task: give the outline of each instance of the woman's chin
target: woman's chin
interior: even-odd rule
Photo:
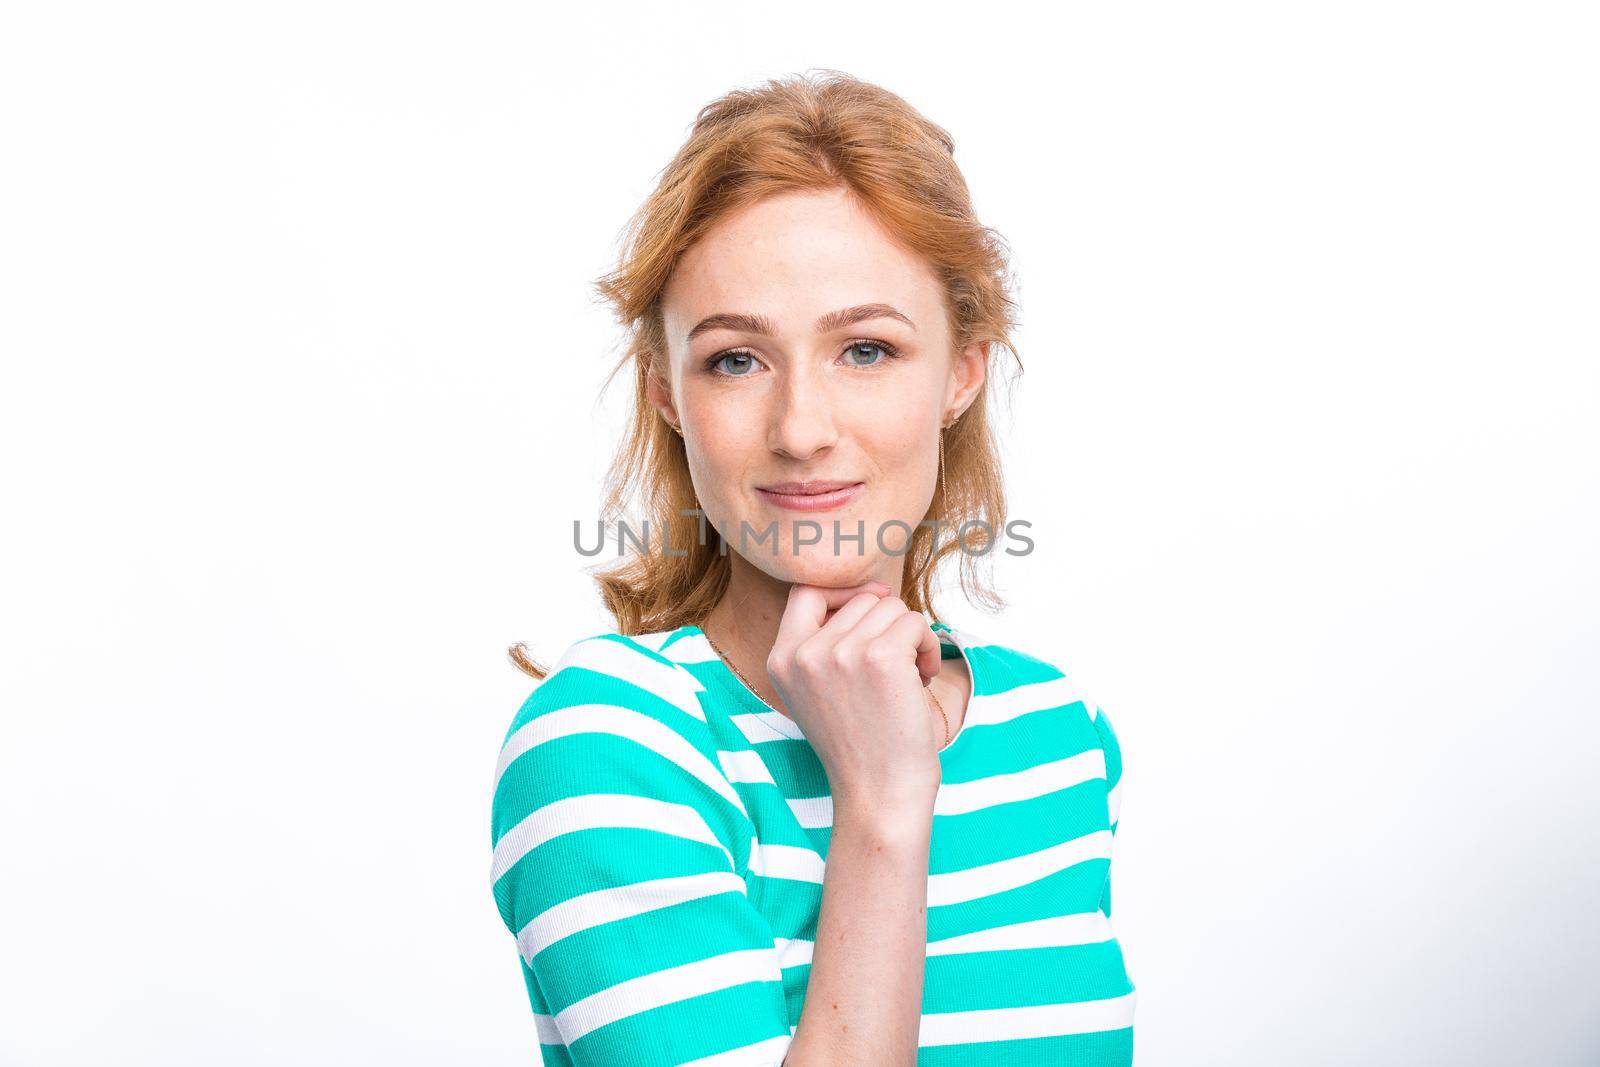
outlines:
[[[858,557],[853,554],[841,558],[802,547],[799,556],[785,555],[761,560],[760,567],[777,580],[790,583],[814,585],[827,588],[846,588],[874,580],[882,561],[873,556]]]

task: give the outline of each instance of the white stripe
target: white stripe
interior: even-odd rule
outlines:
[[[1119,997],[1083,1002],[926,1014],[921,1017],[918,1042],[919,1047],[1048,1037],[1123,1029],[1133,1025],[1136,992]]]
[[[936,794],[934,809],[936,815],[948,816],[971,813],[1004,804],[1035,798],[1105,777],[1104,752],[1098,748],[1016,772],[994,775],[962,783],[941,785]],[[788,804],[802,828],[822,828],[832,826],[833,806],[831,796],[807,798],[788,798]]]
[[[588,794],[559,800],[535,810],[505,833],[494,848],[491,879],[494,883],[521,858],[538,846],[562,834],[595,828],[633,828],[650,830],[712,845],[725,852],[730,870],[736,869],[732,854],[709,826],[699,811],[691,806],[624,794]]]
[[[749,1045],[683,1063],[678,1067],[774,1067],[781,1064],[791,1045],[795,1028],[791,1027],[788,1035],[780,1035]]]
[[[1060,677],[1037,682],[1026,683],[1001,692],[985,694],[985,724],[1005,722],[1035,711],[1069,705],[1082,699],[1076,687],[1068,678]]]
[[[747,816],[742,800],[725,775],[692,743],[675,729],[642,712],[612,704],[585,704],[566,707],[540,715],[516,731],[502,747],[493,791],[498,791],[501,776],[519,755],[557,738],[582,734],[603,734],[627,739],[655,752],[677,766]]]
[[[535,955],[567,936],[611,922],[693,900],[729,893],[745,894],[746,886],[742,878],[734,872],[711,872],[699,874],[655,879],[578,894],[545,910],[528,922],[518,933],[517,942],[524,959],[531,964]]]
[[[565,1043],[552,1015],[533,1012],[538,1042],[542,1045],[553,1045],[564,1046]]]
[[[822,857],[810,848],[759,842],[750,855],[749,869],[752,875],[822,884],[824,876],[824,862]]]
[[[814,828],[831,827],[833,815],[833,804],[830,796],[807,798],[788,798],[788,804],[799,825],[804,828]]]
[[[776,711],[730,714],[728,718],[752,744],[786,739],[793,740],[804,740],[804,734],[793,720]]]
[[[1102,943],[1113,939],[1115,934],[1107,918],[1100,910],[1040,919],[929,941],[925,950],[928,957],[961,953],[1070,946]],[[782,969],[809,964],[813,961],[814,940],[775,938],[775,946]]]
[[[719,750],[716,754],[723,773],[729,781],[737,783],[767,783],[776,784],[766,764],[754,750],[735,751]]]
[[[629,979],[583,998],[557,1014],[557,1023],[569,1046],[600,1026],[658,1007],[749,982],[783,981],[773,946],[734,951]]]
[[[939,785],[933,812],[937,815],[954,815],[968,813],[1008,803],[1035,798],[1105,776],[1104,752],[1096,748],[1069,757],[1037,765],[1022,771],[995,775],[951,785]]]
[[[948,631],[938,632],[941,642],[954,644],[964,652],[969,652],[985,647],[992,644],[967,627],[952,627]]]
[[[696,664],[719,661],[719,657],[701,631],[684,635],[661,651],[663,656],[683,664]]]
[[[808,964],[812,962],[814,945],[814,941],[803,939],[789,939],[775,938],[775,947],[782,969]]]
[[[1106,916],[1098,911],[1071,914],[1008,925],[931,941],[927,944],[927,956],[961,953],[1067,946],[1099,943],[1111,940],[1114,935]]]
[[[630,640],[660,654],[662,644],[673,631],[664,630],[645,634],[628,635]]]
[[[1122,790],[1122,783],[1119,779],[1118,784],[1110,789],[1107,794],[1108,820],[1111,825],[1115,826],[1119,819]]]
[[[662,663],[619,641],[601,637],[592,637],[574,643],[558,662],[543,684],[547,684],[556,671],[569,666],[595,671],[627,682],[669,703],[702,722],[706,718],[696,694],[705,689],[692,674],[670,663]]]
[[[1112,836],[1108,830],[1101,830],[1028,854],[967,869],[929,876],[927,905],[931,907],[962,903],[1026,885],[1082,862],[1109,857]]]
[[[1100,830],[1029,854],[971,868],[929,876],[927,902],[930,907],[962,903],[1026,885],[1082,862],[1109,857],[1112,836],[1108,830]],[[751,849],[749,869],[753,875],[823,884],[826,864],[819,854],[807,847],[758,843]]]

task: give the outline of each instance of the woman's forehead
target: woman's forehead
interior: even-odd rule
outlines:
[[[927,263],[889,234],[851,198],[828,194],[804,193],[771,198],[749,206],[719,222],[681,258],[664,293],[663,308],[669,337],[678,344],[707,316],[727,314],[759,315],[775,325],[779,333],[810,333],[818,317],[845,308],[882,302],[901,311],[922,330],[923,320],[937,317],[940,300],[939,285]]]

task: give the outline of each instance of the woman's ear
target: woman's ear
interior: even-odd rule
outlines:
[[[646,388],[647,400],[661,415],[670,426],[680,427],[681,423],[673,399],[670,384],[657,370],[663,365],[651,354],[647,357],[650,361],[646,379]]]
[[[952,368],[950,384],[947,394],[945,408],[945,421],[966,411],[983,385],[986,377],[990,345],[990,341],[979,341],[969,345],[957,355]]]

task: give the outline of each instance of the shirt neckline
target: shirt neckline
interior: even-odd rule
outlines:
[[[688,637],[702,646],[703,660],[712,664],[711,677],[724,693],[756,715],[759,722],[777,738],[791,740],[795,738],[771,725],[767,718],[772,715],[778,715],[801,740],[804,736],[797,722],[783,710],[767,704],[736,675],[711,645],[703,630],[696,624],[686,624],[684,628]],[[967,666],[970,689],[966,709],[960,726],[950,742],[937,752],[942,761],[956,748],[975,721],[975,714],[981,706],[979,669],[961,632],[942,622],[934,621],[929,626],[940,639],[941,659],[961,657]],[[678,638],[668,648],[680,645],[684,638]],[[945,654],[948,649],[954,649],[955,656]]]

